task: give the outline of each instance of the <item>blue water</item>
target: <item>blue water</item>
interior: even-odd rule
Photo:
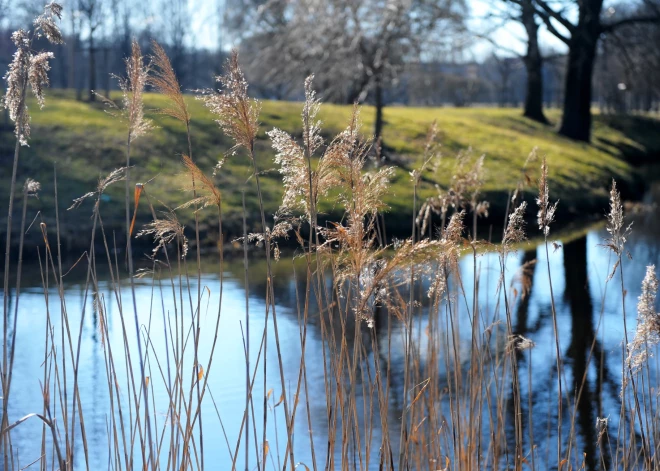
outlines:
[[[563,247],[550,249],[550,269],[557,311],[560,343],[565,366],[565,379],[571,396],[575,396],[575,377],[587,376],[576,422],[579,449],[589,454],[584,465],[590,470],[599,464],[594,445],[596,417],[610,417],[610,432],[615,436],[620,404],[622,342],[624,337],[621,291],[618,276],[606,285],[615,258],[600,245],[608,235],[602,225],[571,241],[557,241]],[[203,402],[204,458],[206,469],[229,469],[245,407],[245,293],[240,269],[225,272],[218,342],[211,367],[208,363],[219,303],[219,275],[205,272],[202,277],[200,361],[204,367],[209,393]],[[550,289],[545,248],[528,246],[508,257],[506,287],[515,277],[523,260],[536,259],[530,293],[525,303],[518,298],[514,306],[514,331],[536,342],[537,347],[521,356],[519,367],[526,415],[528,373],[532,371],[533,427],[540,460],[553,460],[542,450],[556,445],[551,431],[556,429],[556,418],[547,411],[556,411],[555,345],[551,316]],[[114,351],[121,400],[125,405],[131,396],[123,354],[123,331],[118,304],[107,278],[99,283],[99,294],[104,300],[109,336],[102,344],[98,319],[88,295],[81,337],[79,380],[91,469],[111,469],[113,457],[108,456],[109,396],[104,349]],[[47,304],[37,267],[32,266],[32,275],[23,282],[17,319],[16,354],[9,408],[11,422],[31,413],[43,411],[42,389],[47,312],[49,308],[59,360],[70,355],[68,348],[62,349],[59,295],[51,279]],[[168,274],[162,273],[159,282],[147,277],[136,280],[136,299],[143,340],[149,332],[147,372],[154,390],[151,407],[156,410],[154,428],[160,434],[169,425],[167,391],[165,318],[172,322],[175,311]],[[625,294],[629,334],[634,332],[637,300],[647,264],[660,265],[660,228],[657,208],[634,215],[633,231],[626,245],[631,257],[624,260]],[[304,287],[303,275],[283,268],[279,270],[275,293],[283,368],[289,396],[295,390],[301,358],[300,327],[295,301],[297,288]],[[327,446],[327,414],[323,367],[323,345],[318,319],[309,320],[306,355],[308,394],[317,462],[323,467]],[[272,326],[269,320],[266,390],[273,390],[269,401],[267,437],[272,456],[268,460],[269,469],[282,468],[286,443],[282,405],[274,406],[282,393]],[[498,254],[488,253],[477,257],[480,276],[480,310],[483,327],[504,316],[499,279]],[[42,424],[37,418],[30,418],[12,431],[13,453],[21,468],[40,457]],[[66,307],[75,347],[83,309],[85,268],[80,265],[64,278]],[[265,321],[264,284],[252,286],[249,293],[251,365],[255,363]],[[311,468],[310,439],[303,394],[296,417],[295,459]],[[132,352],[136,352],[137,340],[127,280],[122,278],[125,325]],[[398,358],[402,358],[403,330],[396,322],[392,327],[392,370],[396,384]],[[263,379],[261,370],[256,379],[254,408],[258,442],[261,438]],[[470,326],[466,315],[458,326],[462,358],[469,360]],[[472,293],[473,256],[465,256],[460,263],[465,292]],[[394,401],[390,406],[391,430],[394,444],[398,441],[397,421],[402,407]],[[76,469],[84,469],[83,448],[79,433],[75,443]],[[59,404],[51,411],[59,427],[64,427]],[[658,185],[650,191],[645,203],[652,204],[660,193]],[[375,420],[374,450],[380,444],[378,419]],[[250,464],[255,464],[254,438],[251,432]],[[245,467],[242,447],[237,459],[238,469]],[[69,367],[66,378],[70,388],[73,384],[73,370]],[[190,309],[184,309],[184,325],[190,325]],[[197,292],[195,275],[191,276],[191,293]],[[420,317],[415,324],[422,332],[426,321]],[[564,421],[567,425],[573,410],[567,407]],[[250,278],[266,277],[254,268]],[[193,357],[185,358],[192,376]],[[599,381],[601,365],[607,377]],[[595,344],[589,365],[585,362]],[[47,448],[51,462],[50,435]],[[279,264],[292,264],[285,257]],[[377,332],[384,339],[387,329]],[[190,303],[184,293],[184,307]],[[12,313],[15,299],[9,299]],[[141,459],[136,447],[136,463]]]

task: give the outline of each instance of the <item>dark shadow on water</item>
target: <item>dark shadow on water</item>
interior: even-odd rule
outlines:
[[[595,402],[601,395],[601,382],[597,381],[592,385],[587,374],[590,362],[593,358],[592,349],[594,342],[593,304],[590,295],[589,288],[587,254],[587,238],[585,236],[564,245],[564,267],[565,283],[564,300],[570,308],[571,322],[571,341],[566,353],[566,362],[570,362],[572,369],[572,380],[569,391],[576,392],[577,408],[577,416],[575,420],[576,433],[582,438],[585,464],[586,469],[593,470],[597,468],[595,425],[596,421],[595,408]],[[573,410],[569,410],[569,417],[573,414]]]

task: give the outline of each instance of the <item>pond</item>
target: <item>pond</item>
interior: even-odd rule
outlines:
[[[613,254],[600,245],[608,235],[603,225],[549,247],[549,265],[556,308],[566,401],[563,411],[563,436],[569,436],[574,422],[575,446],[587,470],[612,465],[608,453],[599,453],[597,419],[609,417],[609,435],[615,439],[619,422],[623,340],[622,291],[617,277],[606,283],[615,261]],[[98,296],[105,308],[101,319],[91,294],[85,291],[86,263],[81,262],[64,277],[64,296],[75,354],[80,325],[80,361],[77,373],[90,469],[115,469],[116,464],[112,445],[110,401],[129,403],[133,398],[128,381],[128,363],[124,359],[124,330],[133,351],[137,342],[131,308],[123,326],[117,305],[131,302],[129,282],[122,278],[120,297],[114,294],[107,270],[99,269]],[[202,405],[204,460],[206,469],[230,469],[233,457],[239,470],[246,467],[243,445],[234,457],[245,411],[246,391],[245,339],[248,334],[245,313],[246,293],[241,257],[227,261],[223,282],[221,315],[212,365],[206,364],[213,345],[221,283],[212,259],[202,264],[207,272],[202,274],[199,355],[204,371],[195,370],[189,348],[185,362],[190,363],[190,374],[208,379],[208,393]],[[528,262],[526,296],[518,295],[512,309],[512,331],[534,341],[537,347],[518,355],[525,441],[533,435],[538,469],[557,467],[557,386],[550,286],[545,248],[528,245],[508,257],[506,268],[507,287],[522,265]],[[26,268],[16,319],[16,347],[9,410],[11,422],[31,413],[42,413],[45,352],[45,344],[55,341],[58,363],[72,354],[59,316],[63,306],[53,281],[44,289],[36,262]],[[136,278],[135,293],[137,310],[148,358],[145,375],[150,377],[153,429],[159,434],[174,422],[168,413],[168,366],[177,361],[162,352],[170,351],[175,310],[188,303],[187,282],[193,295],[197,290],[195,267],[189,266],[190,279],[170,279],[164,268],[157,277]],[[302,388],[293,440],[296,461],[312,469],[311,436],[319,469],[325,467],[328,450],[328,407],[324,374],[324,340],[318,312],[312,310],[306,333],[306,386]],[[266,377],[261,366],[256,374],[251,415],[249,467],[254,470],[262,435],[264,390],[268,396],[266,437],[269,449],[267,469],[282,469],[287,441],[278,357],[272,324],[269,320]],[[290,405],[296,388],[301,358],[301,324],[297,307],[304,296],[305,272],[284,256],[278,265],[274,288],[283,373]],[[626,245],[631,257],[623,258],[628,335],[635,333],[637,300],[647,264],[660,264],[660,213],[653,203],[660,200],[660,183],[652,185],[643,203],[652,207],[631,216],[634,223]],[[374,326],[381,352],[367,351],[367,358],[380,357],[387,366],[392,389],[402,388],[404,325],[394,318]],[[251,258],[248,281],[250,364],[254,369],[265,323],[265,264]],[[14,458],[17,470],[37,460],[45,449],[50,463],[54,454],[49,435],[42,449],[43,423],[32,417],[11,430]],[[475,258],[479,273],[479,305],[485,318],[492,316],[504,290],[498,290],[500,269],[498,253],[484,253]],[[456,338],[465,369],[470,361],[470,317],[459,312]],[[392,394],[387,413],[393,450],[399,442],[399,422],[405,406],[398,395]],[[378,450],[383,429],[374,411],[371,438],[372,447],[370,463],[355,462],[355,467],[379,469]],[[472,293],[474,257],[465,254],[459,262],[464,291]],[[51,391],[64,381],[72,388],[74,374],[70,366],[67,370],[49,371]],[[85,469],[82,439],[78,430],[73,443],[76,469]],[[118,384],[109,388],[107,354],[111,349],[115,354],[114,371]],[[421,339],[428,323],[423,315],[416,317],[414,337]],[[54,401],[52,413],[58,427],[63,427],[62,404]],[[442,364],[438,388],[445,388],[449,379]],[[136,465],[141,459],[137,437],[134,446]],[[350,351],[355,332],[345,332]],[[184,325],[190,325],[190,310],[184,310]],[[48,311],[53,324],[46,340]],[[342,460],[339,446],[335,447],[336,463]],[[14,313],[15,294],[9,299],[10,311]],[[494,318],[483,323],[503,328]],[[369,416],[360,404],[360,421]],[[172,290],[181,301],[178,308],[174,305]],[[428,280],[421,279],[420,290],[428,288]],[[440,410],[449,408],[449,394]],[[122,417],[128,425],[136,418]]]

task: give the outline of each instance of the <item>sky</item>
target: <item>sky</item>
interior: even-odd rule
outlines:
[[[495,24],[501,23],[503,25],[491,34],[491,41],[483,40],[474,45],[471,52],[476,60],[482,60],[496,49],[496,45],[502,45],[497,55],[508,56],[515,54],[524,54],[526,34],[521,23],[514,21],[490,20],[484,19],[498,6],[504,3],[496,0],[469,0],[471,12],[470,29],[476,32],[487,32],[492,30]],[[539,41],[543,52],[555,51],[560,53],[566,51],[566,45],[560,40],[550,33],[541,25],[539,32]]]
[[[470,8],[470,18],[468,24],[471,31],[484,33],[490,31],[491,41],[481,40],[471,45],[464,54],[463,59],[482,61],[496,49],[495,45],[501,45],[498,54],[504,56],[510,56],[514,54],[523,54],[525,50],[525,31],[518,22],[487,19],[488,14],[495,8],[504,4],[501,0],[467,0]],[[192,33],[188,38],[188,46],[202,47],[208,49],[217,49],[220,19],[223,15],[225,0],[187,0]],[[165,17],[157,2],[143,2],[142,11],[143,15],[139,19],[138,27],[152,24],[155,29],[159,29]],[[539,35],[542,48],[547,51],[565,51],[566,47],[562,42],[541,27]],[[231,38],[226,36],[223,41],[223,49],[228,50],[232,48]],[[496,31],[491,31],[496,23],[502,24]],[[68,20],[64,17],[63,22],[65,29],[68,24]],[[69,11],[65,7],[65,16]],[[66,6],[68,0],[63,0]]]
[[[218,33],[217,26],[224,7],[224,0],[189,0],[189,9],[195,38],[190,38],[190,42],[209,49],[216,49],[218,41],[217,35]],[[510,56],[514,53],[523,54],[525,50],[525,32],[521,25],[514,21],[508,21],[491,34],[492,42],[484,40],[479,41],[468,50],[466,59],[482,60],[492,53],[496,44],[503,46],[498,54],[505,56]],[[484,19],[492,9],[494,5],[504,3],[496,0],[468,0],[472,18],[469,22],[470,28],[474,31],[487,31],[491,28],[494,21]],[[565,51],[566,47],[563,43],[543,28],[539,32],[542,46],[548,50]],[[228,51],[233,46],[228,38],[222,47]]]
[[[207,49],[216,49],[218,42],[218,27],[224,6],[224,0],[189,0],[189,6],[192,24],[192,29],[197,37],[196,43]],[[228,43],[222,48],[230,50],[233,45]]]

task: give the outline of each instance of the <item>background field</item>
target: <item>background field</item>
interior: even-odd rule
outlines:
[[[501,223],[507,194],[521,177],[523,163],[534,146],[549,160],[551,197],[560,199],[561,220],[565,225],[579,217],[581,222],[593,215],[602,216],[607,206],[607,193],[611,177],[616,178],[626,197],[635,198],[642,192],[637,164],[655,161],[660,154],[660,123],[657,119],[638,116],[595,116],[593,142],[589,144],[571,141],[556,134],[554,125],[561,115],[555,110],[547,111],[553,125],[545,126],[522,117],[518,109],[486,108],[409,108],[387,107],[385,111],[384,150],[387,160],[383,165],[395,165],[397,170],[387,202],[390,208],[385,218],[390,234],[408,233],[413,191],[408,172],[419,166],[427,131],[433,120],[437,121],[443,158],[439,170],[425,174],[420,190],[422,199],[436,193],[435,184],[448,188],[458,151],[472,147],[474,158],[486,154],[484,196],[491,204],[490,219],[480,227]],[[107,113],[103,104],[75,101],[73,92],[52,90],[49,94],[46,107],[41,111],[31,102],[33,135],[29,148],[22,149],[18,182],[30,177],[42,182],[41,206],[52,208],[53,192],[53,164],[57,164],[60,209],[68,208],[72,199],[94,189],[98,177],[122,165],[124,154],[125,125]],[[179,123],[154,111],[166,104],[162,97],[149,93],[144,101],[157,128],[135,143],[133,155],[135,181],[155,180],[146,188],[149,195],[170,207],[175,207],[189,198],[180,191],[188,178],[182,179],[181,153],[186,150],[185,131]],[[256,153],[263,176],[264,197],[267,213],[274,214],[281,200],[280,178],[273,161],[274,153],[264,133],[277,126],[299,137],[301,103],[263,101],[260,131]],[[248,159],[239,152],[228,157],[216,180],[223,193],[227,241],[240,232],[241,210],[241,191],[245,187],[249,224],[257,229],[258,213],[254,185],[248,181],[252,170]],[[232,146],[203,105],[191,96],[189,102],[192,115],[193,158],[202,169],[209,171]],[[85,203],[78,211],[61,213],[63,243],[71,248],[86,244],[91,226],[91,203]],[[123,185],[118,185],[105,196],[103,214],[105,230],[121,232],[124,215],[123,204],[106,204],[123,199]],[[346,126],[351,112],[351,106],[323,105],[320,112],[327,141]],[[14,141],[11,126],[5,121],[0,129],[1,186],[8,189]],[[214,215],[200,212],[202,239],[213,240]],[[373,108],[366,106],[362,109],[363,131],[369,135],[373,126]],[[138,226],[150,220],[149,209],[145,206],[138,211]],[[190,225],[190,214],[182,214],[182,221]],[[328,214],[336,209],[327,205],[321,209]],[[45,221],[52,221],[53,214],[43,213]]]

